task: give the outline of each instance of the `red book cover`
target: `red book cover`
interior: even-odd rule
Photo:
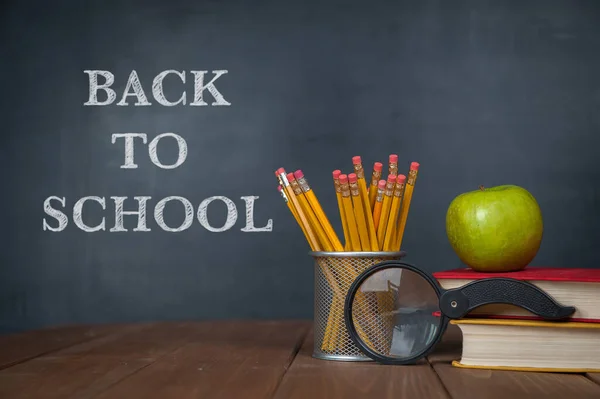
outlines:
[[[501,277],[521,280],[554,281],[587,282],[600,283],[600,269],[568,268],[534,267],[528,267],[521,271],[500,273],[496,272],[492,273],[477,272],[469,268],[463,268],[433,273],[435,279],[463,279],[476,280],[486,278],[496,278]]]

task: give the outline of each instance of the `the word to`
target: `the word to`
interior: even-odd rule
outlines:
[[[157,166],[163,169],[173,169],[178,167],[186,160],[188,152],[187,144],[184,138],[174,133],[164,133],[155,137],[148,145],[148,149],[150,160]],[[112,144],[115,144],[117,139],[124,138],[125,152],[124,164],[119,167],[123,169],[133,169],[138,168],[138,165],[134,163],[134,138],[140,138],[143,144],[147,144],[147,135],[144,133],[113,133],[111,140]],[[165,137],[169,137],[174,138],[178,146],[178,157],[176,163],[169,165],[165,165],[158,160],[157,148],[159,141]]]

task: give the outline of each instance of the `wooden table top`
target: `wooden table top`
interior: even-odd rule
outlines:
[[[434,354],[420,364],[411,366],[385,366],[369,362],[349,363],[312,359],[312,323],[308,321],[220,321],[216,322],[184,322],[62,327],[0,337],[0,398],[10,399],[31,398],[103,398],[185,399],[190,398],[275,398],[279,399],[358,398],[456,399],[461,398],[492,399],[549,398],[600,398],[600,374],[579,375],[458,369],[451,366],[450,361],[460,356],[460,333],[453,329],[448,332]]]

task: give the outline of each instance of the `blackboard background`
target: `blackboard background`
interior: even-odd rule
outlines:
[[[7,332],[66,323],[222,318],[287,318],[312,316],[313,268],[306,243],[275,189],[275,168],[303,169],[329,215],[337,215],[330,170],[351,168],[351,156],[361,154],[367,166],[395,151],[404,170],[413,159],[422,164],[403,245],[411,262],[431,271],[461,266],[446,240],[444,222],[446,207],[457,194],[483,185],[516,184],[525,187],[538,199],[545,218],[545,238],[533,265],[597,268],[600,211],[599,200],[600,48],[600,3],[593,1],[219,1],[169,1],[110,3],[66,1],[45,5],[41,2],[14,2],[2,9],[1,88],[2,245],[0,271],[0,331]],[[162,70],[230,70],[217,84],[231,107],[116,107],[83,107],[88,95],[86,68],[113,71],[119,97],[132,69],[137,70],[151,103],[151,79]],[[147,233],[83,233],[71,223],[62,233],[42,231],[43,200],[50,195],[66,196],[68,211],[81,196],[128,196],[127,208],[134,207],[133,195],[151,195]],[[235,227],[224,233],[209,233],[196,222],[187,231],[175,234],[161,231],[151,216],[155,202],[172,194],[188,198],[196,207],[206,196],[223,195],[235,200],[241,215]],[[163,132],[176,132],[188,140],[188,160],[176,170],[163,170],[152,165],[142,147],[136,145],[136,170],[120,170],[124,146],[110,144],[112,132],[146,132],[150,139]],[[258,195],[255,212],[258,227],[273,219],[272,233],[243,233],[243,195]],[[159,151],[164,163],[175,159],[175,146],[164,140]],[[166,82],[167,96],[178,99],[181,84],[175,78]],[[217,205],[210,212],[211,223],[223,224],[226,211]],[[174,206],[164,217],[173,225],[183,217]],[[89,206],[84,217],[92,224],[102,217]],[[114,207],[108,199],[106,226],[112,228]],[[136,217],[125,217],[125,227],[132,229]]]

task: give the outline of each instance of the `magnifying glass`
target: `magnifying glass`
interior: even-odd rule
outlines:
[[[511,278],[490,278],[473,281],[461,287],[448,290],[443,290],[433,276],[408,263],[396,261],[386,261],[373,266],[360,274],[350,287],[346,298],[344,311],[345,323],[351,339],[364,354],[377,362],[387,364],[413,364],[430,353],[441,339],[451,319],[462,318],[476,308],[487,304],[502,303],[521,307],[546,320],[558,320],[566,318],[573,314],[576,308],[568,306],[563,306],[533,284]]]

